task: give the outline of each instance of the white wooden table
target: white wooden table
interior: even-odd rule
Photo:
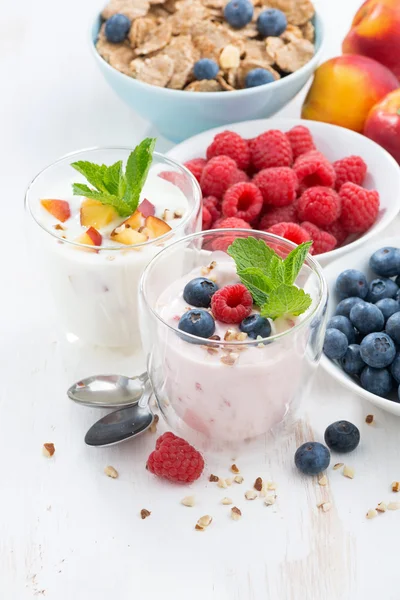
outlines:
[[[81,351],[60,341],[56,333],[54,310],[40,275],[25,246],[23,195],[28,181],[42,167],[68,151],[95,145],[132,145],[154,130],[115,98],[96,69],[87,49],[87,23],[99,4],[98,0],[60,2],[23,0],[2,5],[0,24],[0,63],[2,74],[0,101],[2,255],[0,300],[1,338],[0,444],[2,451],[0,498],[0,599],[26,600],[42,596],[50,600],[167,599],[181,600],[363,600],[375,597],[399,600],[399,550],[400,512],[389,512],[372,521],[365,520],[366,510],[383,500],[395,499],[389,484],[400,477],[400,421],[352,396],[321,372],[293,430],[275,439],[244,447],[235,457],[245,477],[245,484],[224,491],[203,479],[190,488],[198,500],[195,508],[185,508],[178,502],[189,490],[159,482],[145,470],[145,460],[156,438],[148,433],[135,442],[109,449],[93,450],[83,444],[83,433],[100,413],[71,404],[64,395],[68,385],[81,376],[98,371],[136,372],[143,366],[142,358]],[[313,438],[321,441],[326,425],[343,417],[360,425],[362,444],[347,460],[355,469],[355,480],[345,479],[339,471],[329,470],[329,485],[322,489],[315,480],[301,478],[293,467],[293,452],[301,442]],[[338,55],[341,41],[360,0],[321,0],[318,5],[328,20],[327,56]],[[249,503],[243,495],[258,475],[278,483],[277,505],[268,508],[259,500]],[[227,476],[232,456],[207,455],[207,471]],[[228,518],[229,508],[218,504],[223,495],[231,495],[244,514],[239,523]],[[207,512],[215,518],[210,528],[202,534],[193,530],[196,519]],[[57,454],[49,461],[41,455],[42,443],[55,442]],[[297,117],[303,94],[282,112]],[[105,476],[102,470],[109,463],[121,473],[116,481]],[[333,508],[325,514],[315,507],[323,499],[329,499]],[[139,514],[141,507],[152,511],[151,517],[141,521]],[[376,416],[372,427],[363,422],[368,412]],[[159,150],[167,150],[171,144],[159,139]]]

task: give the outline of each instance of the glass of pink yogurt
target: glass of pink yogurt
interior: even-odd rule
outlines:
[[[31,225],[30,229],[41,258],[41,263],[55,300],[59,323],[70,341],[78,340],[86,344],[104,347],[121,348],[134,352],[141,349],[138,306],[138,284],[144,268],[161,249],[176,240],[201,229],[201,189],[189,170],[155,151],[147,178],[140,195],[139,207],[141,214],[122,218],[112,208],[73,194],[72,183],[88,183],[70,164],[76,161],[85,161],[109,166],[122,159],[124,166],[132,148],[96,148],[69,154],[41,171],[31,183],[26,194],[25,202]]]
[[[159,407],[168,424],[179,433],[198,443],[206,439],[218,442],[238,442],[267,433],[284,420],[289,411],[304,394],[317,367],[322,351],[328,290],[321,267],[311,256],[307,256],[295,283],[311,296],[312,302],[308,310],[298,317],[285,316],[270,322],[271,332],[269,337],[250,338],[239,330],[239,326],[227,325],[217,321],[214,336],[208,339],[196,337],[178,329],[179,320],[190,307],[183,297],[183,289],[187,283],[197,277],[207,277],[219,287],[239,283],[235,262],[225,251],[235,238],[251,237],[262,240],[284,258],[296,247],[293,243],[265,232],[234,229],[226,229],[194,234],[174,243],[160,252],[145,269],[140,284],[141,333],[143,346],[147,356],[148,371]]]

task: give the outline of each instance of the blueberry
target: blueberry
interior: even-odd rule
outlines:
[[[271,332],[271,327],[270,323],[267,318],[262,317],[258,314],[253,314],[246,318],[240,323],[239,328],[242,332],[248,333],[248,338],[255,339],[259,336],[266,338],[270,336]]]
[[[326,428],[324,436],[326,445],[332,450],[339,452],[351,452],[358,446],[360,439],[360,433],[358,428],[353,424],[345,420],[341,420],[333,423]]]
[[[359,375],[365,366],[363,359],[361,357],[360,350],[360,346],[356,344],[350,344],[345,354],[340,362],[344,371],[351,375]]]
[[[370,258],[369,264],[371,269],[377,274],[384,277],[392,277],[400,274],[400,249],[393,247],[383,247],[375,252]]]
[[[391,338],[386,333],[383,332],[379,333],[370,333],[363,339],[360,345],[360,353],[362,359],[368,366],[379,369],[389,366],[394,360],[396,353],[396,348]]]
[[[377,369],[367,366],[366,366],[362,372],[360,378],[362,387],[368,391],[372,393],[383,397],[390,393],[393,385],[393,381],[391,375],[387,369]]]
[[[340,331],[336,329],[331,328],[326,330],[323,349],[324,353],[331,359],[334,360],[342,358],[345,354],[347,350],[348,346],[348,340],[345,334]]]
[[[131,26],[131,22],[125,15],[121,14],[115,14],[106,21],[105,28],[105,35],[108,41],[112,43],[120,43],[124,41],[129,31]]]
[[[186,283],[183,293],[183,297],[185,302],[193,306],[206,308],[210,307],[213,294],[218,290],[218,286],[212,281],[204,277],[198,277]]]
[[[398,275],[395,280],[396,285],[400,287],[400,275]]]
[[[262,85],[274,82],[275,79],[271,72],[265,69],[261,68],[257,68],[248,72],[245,78],[245,87],[248,88],[256,87]]]
[[[369,290],[366,299],[369,302],[375,303],[380,300],[384,298],[394,298],[399,290],[398,286],[395,282],[390,279],[386,278],[377,278],[369,283]]]
[[[376,305],[366,302],[362,304],[357,304],[350,310],[350,320],[355,328],[362,334],[367,334],[372,332],[381,331],[383,330],[385,320],[382,313]]]
[[[354,328],[350,320],[346,317],[339,315],[333,317],[328,321],[327,326],[328,330],[330,328],[336,329],[340,331],[345,334],[348,340],[349,344],[354,344],[356,336]]]
[[[198,80],[210,80],[215,79],[219,71],[218,65],[213,59],[204,58],[197,61],[194,65],[193,69],[194,77]]]
[[[386,323],[385,330],[392,339],[396,344],[400,344],[400,312],[397,312],[390,316]]]
[[[252,20],[254,9],[253,4],[248,0],[230,0],[226,5],[224,9],[224,15],[225,19],[233,28],[238,29],[245,27]]]
[[[376,306],[380,309],[386,321],[392,314],[400,311],[400,303],[396,300],[392,298],[384,298],[376,302]]]
[[[367,296],[368,290],[368,284],[365,275],[360,271],[353,269],[347,269],[338,276],[336,283],[336,291],[341,299],[357,296],[363,299]]]
[[[180,330],[192,335],[203,338],[209,338],[215,333],[215,321],[208,311],[200,309],[193,309],[184,313],[179,322],[178,327]]]
[[[392,375],[398,384],[399,382],[400,384],[400,353],[398,353],[392,362],[390,370]]]
[[[318,442],[306,442],[298,448],[295,454],[294,461],[297,468],[303,473],[309,475],[315,475],[326,469],[329,465],[330,461],[330,453],[327,447]]]
[[[286,30],[287,26],[287,19],[284,13],[277,9],[268,9],[261,12],[258,17],[256,23],[257,29],[260,35],[265,38],[271,36],[278,37]]]
[[[346,317],[349,318],[351,308],[356,304],[364,302],[361,298],[357,297],[351,297],[343,299],[339,302],[336,308],[335,315],[341,315]]]

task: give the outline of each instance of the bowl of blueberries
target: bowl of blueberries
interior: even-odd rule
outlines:
[[[328,308],[328,318],[324,344],[324,354],[321,361],[321,366],[348,389],[379,407],[400,417],[400,238],[388,238],[381,240],[375,240],[368,245],[349,253],[326,266],[325,272],[330,292]]]

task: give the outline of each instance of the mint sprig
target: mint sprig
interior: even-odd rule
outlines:
[[[312,300],[310,296],[294,284],[301,269],[312,243],[308,242],[298,245],[284,260],[262,240],[258,240],[252,237],[244,239],[237,239],[228,247],[228,253],[235,261],[238,275],[241,281],[248,289],[252,295],[254,302],[260,309],[261,315],[267,318],[275,319],[282,316],[289,315],[297,316],[303,313],[310,307]]]
[[[73,183],[73,195],[81,195],[98,201],[103,204],[113,206],[121,217],[126,217],[134,213],[138,206],[141,192],[145,183],[152,161],[156,138],[146,138],[134,149],[128,158],[124,174],[122,159],[110,166],[100,165],[86,161],[77,161],[71,164],[73,168],[83,175],[92,188],[85,184],[79,183]]]

